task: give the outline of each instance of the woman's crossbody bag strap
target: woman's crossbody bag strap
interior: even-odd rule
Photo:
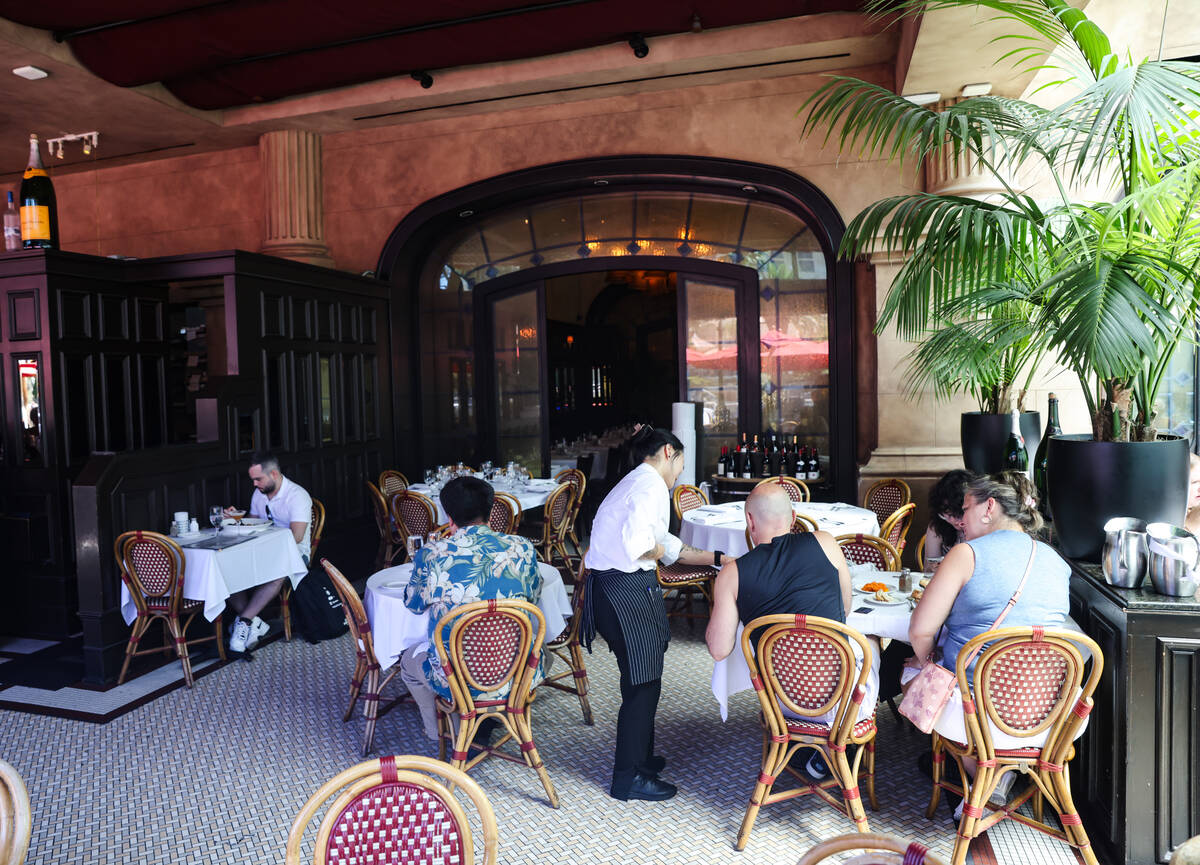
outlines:
[[[997,629],[1017,602],[1030,575],[1037,551],[1037,540],[1031,538],[1032,548],[1024,574],[1016,589],[1005,606],[1001,611],[994,622],[988,630]],[[969,668],[984,647],[982,643],[969,655],[965,666]]]

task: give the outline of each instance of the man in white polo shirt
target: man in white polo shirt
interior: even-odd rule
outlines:
[[[274,524],[291,530],[305,564],[309,563],[312,511],[312,499],[306,490],[282,475],[278,459],[273,453],[261,452],[253,455],[249,476],[255,488],[249,510],[250,517],[269,518]],[[259,612],[279,593],[285,576],[268,583],[232,594],[227,602],[237,615],[229,642],[229,650],[241,653],[254,646],[269,630],[269,625],[259,617]]]

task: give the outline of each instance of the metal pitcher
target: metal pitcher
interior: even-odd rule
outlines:
[[[1104,524],[1106,536],[1101,562],[1105,578],[1110,584],[1123,588],[1135,589],[1140,587],[1146,576],[1148,564],[1148,550],[1147,525],[1144,521],[1132,518],[1114,517]]]
[[[1161,594],[1179,597],[1192,597],[1200,586],[1200,541],[1190,532],[1183,528],[1165,523],[1150,523],[1147,528],[1148,539],[1148,571],[1155,590]]]

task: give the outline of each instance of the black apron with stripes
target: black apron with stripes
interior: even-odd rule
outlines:
[[[663,657],[670,638],[670,631],[662,592],[654,569],[629,572],[614,570],[599,570],[589,572],[581,629],[581,642],[590,651],[595,632],[593,598],[597,592],[603,593],[616,612],[629,657],[631,684],[638,685],[661,678],[663,670]]]

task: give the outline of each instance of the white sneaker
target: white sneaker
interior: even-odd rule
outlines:
[[[251,620],[250,627],[250,637],[246,647],[251,648],[257,645],[261,637],[265,636],[270,630],[270,625],[257,616]]]
[[[229,641],[228,647],[230,651],[237,653],[244,653],[250,643],[251,631],[251,626],[248,621],[240,617],[235,620],[232,634]]]

